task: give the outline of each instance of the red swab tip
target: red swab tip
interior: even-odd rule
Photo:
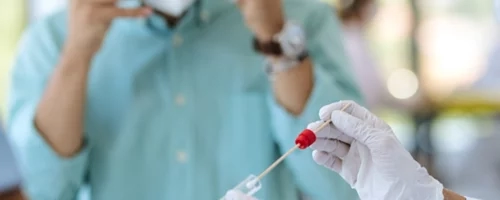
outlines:
[[[306,129],[299,134],[295,141],[295,144],[299,145],[300,150],[301,149],[305,149],[314,143],[316,139],[316,135],[315,134],[312,130]]]

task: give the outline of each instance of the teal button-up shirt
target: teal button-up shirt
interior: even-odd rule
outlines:
[[[10,146],[5,135],[1,118],[0,119],[0,178],[0,194],[8,192],[19,187],[21,181],[21,177],[19,171],[17,167],[16,160],[13,154]]]
[[[119,19],[114,22],[100,51],[93,61],[88,84],[85,130],[86,145],[78,155],[69,159],[59,157],[41,137],[33,125],[34,112],[60,56],[61,49],[67,35],[67,12],[63,11],[33,24],[23,36],[13,70],[10,99],[8,127],[11,139],[19,154],[27,193],[32,199],[55,200],[77,199],[77,193],[84,184],[90,185],[92,200],[127,200],[148,199],[185,200],[218,199],[228,190],[251,174],[258,174],[293,145],[295,137],[308,123],[318,119],[317,112],[322,105],[342,99],[359,100],[360,96],[350,73],[343,47],[338,23],[330,8],[325,4],[314,1],[295,0],[285,1],[287,18],[303,24],[308,36],[308,47],[314,63],[315,79],[314,88],[305,110],[300,116],[294,116],[285,111],[274,99],[270,83],[264,71],[263,57],[254,52],[251,45],[252,35],[245,25],[238,9],[226,0],[197,1],[176,28],[169,28],[158,15],[145,19]],[[309,149],[294,153],[282,164],[262,180],[263,187],[255,197],[268,200],[297,200],[300,192],[314,200],[348,200],[356,198],[355,192],[336,174],[313,163]]]

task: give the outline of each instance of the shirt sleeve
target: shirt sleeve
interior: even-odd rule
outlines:
[[[54,25],[42,20],[39,24],[34,25],[23,34],[11,74],[11,85],[9,97],[9,118],[7,122],[7,134],[11,140],[13,148],[19,156],[19,164],[25,180],[23,184],[25,191],[30,199],[56,199],[61,200],[74,199],[83,180],[87,162],[88,151],[86,147],[77,155],[71,158],[60,157],[44,139],[34,126],[34,119],[35,111],[53,69],[59,59],[60,45],[57,45],[57,39],[61,38],[54,33]]]
[[[0,120],[0,178],[0,193],[7,192],[21,186],[21,176],[19,171],[17,167],[15,158],[8,142],[5,136],[2,125]]]
[[[282,153],[295,145],[295,137],[306,127],[308,123],[319,120],[318,112],[321,107],[330,103],[341,100],[353,100],[361,103],[361,95],[350,71],[349,66],[342,42],[339,23],[333,13],[327,5],[317,9],[313,15],[307,18],[305,30],[308,35],[308,48],[314,64],[314,87],[303,113],[299,116],[292,115],[276,102],[273,95],[269,95],[268,99],[273,127],[273,133]],[[331,199],[345,200],[357,198],[356,192],[347,185],[339,175],[313,162],[311,155],[312,151],[308,149],[305,150],[299,150],[290,155],[285,162],[294,175],[296,182],[303,193],[312,200]]]

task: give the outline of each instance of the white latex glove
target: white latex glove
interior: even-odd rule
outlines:
[[[324,106],[320,111],[320,118],[324,120],[309,124],[308,128],[313,130],[325,121],[331,119],[332,123],[317,133],[317,141],[310,147],[314,149],[313,158],[316,162],[338,173],[355,189],[362,200],[443,200],[443,185],[429,175],[425,168],[415,161],[410,154],[397,139],[390,127],[386,123],[364,108],[351,101],[343,101]],[[343,111],[339,111],[347,104],[351,105]]]
[[[251,196],[249,196],[239,191],[235,190],[229,190],[224,197],[224,200],[259,200]]]

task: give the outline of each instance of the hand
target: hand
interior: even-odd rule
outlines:
[[[256,198],[249,196],[246,195],[239,191],[235,190],[229,190],[224,197],[224,200],[257,200]]]
[[[112,20],[118,17],[143,17],[148,16],[152,12],[150,8],[145,7],[132,9],[124,9],[116,7],[117,0],[70,0],[69,33],[66,43],[67,50],[74,51],[78,51],[75,55],[92,57],[99,49],[104,39],[105,35],[111,24]]]
[[[398,140],[389,126],[383,121],[364,108],[351,101],[345,101],[324,106],[320,111],[320,117],[323,121],[331,119],[333,123],[317,133],[317,141],[310,147],[314,149],[313,158],[316,162],[340,174],[358,193],[361,199],[394,199],[417,200],[421,199],[430,200],[443,200],[443,186],[427,173],[426,169],[420,166],[405,149]],[[313,129],[323,122],[310,123],[309,128]],[[346,104],[350,104],[345,111],[340,111]]]
[[[255,35],[260,42],[264,42],[271,41],[274,35],[278,33],[282,30],[284,23],[284,17],[282,8],[282,4],[281,0],[236,0],[240,9],[245,20],[246,24]]]

